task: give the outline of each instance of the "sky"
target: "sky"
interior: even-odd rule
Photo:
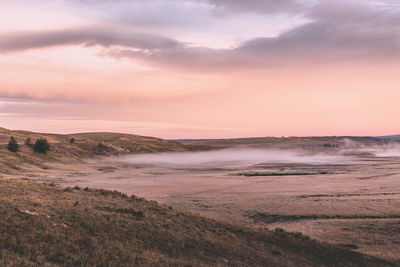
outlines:
[[[69,133],[94,131],[123,132],[171,139],[186,138],[221,138],[263,136],[382,135],[400,134],[400,2],[395,0],[114,0],[0,0],[0,127],[46,132]]]

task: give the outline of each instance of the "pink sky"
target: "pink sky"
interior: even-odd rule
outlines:
[[[105,131],[124,132],[168,138],[211,138],[257,136],[362,135],[380,135],[400,133],[400,7],[393,1],[341,1],[270,1],[250,0],[245,6],[242,1],[230,0],[163,1],[159,0],[136,1],[15,0],[0,3],[0,126],[13,129],[66,133],[89,131]]]

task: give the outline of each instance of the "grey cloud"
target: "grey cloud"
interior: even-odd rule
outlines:
[[[188,46],[178,41],[160,36],[111,30],[110,28],[98,28],[35,33],[11,36],[3,36],[0,40],[0,51],[9,51],[60,45],[97,45],[106,47],[105,54],[112,57],[121,57],[143,62],[150,65],[176,68],[187,71],[194,70],[212,71],[216,69],[223,70],[258,68],[268,68],[305,63],[374,60],[398,60],[400,56],[400,13],[389,13],[370,9],[364,6],[339,2],[334,3],[325,1],[312,9],[307,15],[314,21],[286,32],[274,38],[258,38],[244,42],[239,47],[232,49],[214,49]]]
[[[247,1],[239,0],[200,0],[215,6],[221,14],[234,13],[240,13],[247,12],[264,14],[285,13],[293,14],[300,13],[304,10],[307,5],[305,1],[287,0],[245,0]],[[314,0],[310,2],[315,2]]]
[[[304,9],[310,2],[314,3],[319,0],[193,0],[193,2],[201,2],[209,4],[213,6],[223,13],[232,13],[252,12],[268,14],[277,13],[297,13]],[[88,4],[109,3],[121,2],[124,3],[135,2],[133,3],[158,2],[153,0],[86,0],[68,0],[70,1],[79,2]]]
[[[121,31],[105,27],[92,27],[90,28],[84,28],[48,31],[25,32],[9,34],[0,36],[0,52],[6,52],[19,51],[24,50],[66,45],[82,45],[89,46],[98,45],[106,47],[116,45],[126,46],[128,47],[140,49],[168,49],[182,45],[180,43],[172,39],[156,35],[138,32],[126,31]]]
[[[361,61],[398,60],[400,56],[400,14],[392,13],[378,12],[359,5],[338,3],[335,5],[327,2],[319,5],[308,14],[314,21],[307,24],[286,32],[275,38],[258,38],[244,42],[241,46],[234,49],[219,50],[181,46],[177,48],[161,50],[151,54],[144,54],[139,51],[130,51],[129,49],[113,50],[109,52],[111,56],[131,58],[165,66],[171,66],[187,70],[193,69],[209,71],[215,69],[273,68],[282,66],[306,63],[320,63],[348,61]]]
[[[334,61],[370,58],[398,57],[400,50],[400,16],[393,14],[378,13],[367,9],[360,9],[355,6],[339,7],[335,7],[338,9],[328,9],[324,6],[320,6],[313,12],[312,17],[315,21],[282,34],[277,38],[260,38],[246,42],[238,50],[249,55],[256,54],[275,58],[288,63],[299,60],[309,60]]]

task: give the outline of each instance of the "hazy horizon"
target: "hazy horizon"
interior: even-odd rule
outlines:
[[[184,137],[169,138],[165,138],[160,136],[156,136],[144,135],[142,136],[146,136],[158,138],[170,140],[197,140],[230,139],[242,139],[265,138],[308,138],[331,137],[373,137],[371,138],[378,137],[391,137],[400,136],[400,134],[392,133],[394,134],[380,135],[373,135],[375,136],[369,135],[307,135],[289,136],[291,135],[285,136],[284,135],[278,136],[271,136],[267,135],[261,136],[225,136],[206,138],[198,137],[200,138],[190,138],[183,136]],[[7,130],[16,131],[25,131],[38,133],[51,134],[59,134],[64,135],[73,134],[96,133],[110,133],[129,134],[140,135],[134,132],[126,132],[122,131],[118,132],[114,131],[77,131],[79,132],[71,131],[55,131],[57,130],[51,131],[36,131],[28,129],[21,129],[17,128],[13,129],[4,127],[0,125],[0,128],[3,128]]]
[[[15,0],[0,2],[0,125],[6,128],[45,132],[69,133],[80,132],[122,132],[171,139],[222,138],[268,136],[380,136],[400,133],[398,100],[400,96],[400,4],[392,0],[287,0],[283,1],[189,0],[112,1],[108,0],[85,1],[73,0]]]

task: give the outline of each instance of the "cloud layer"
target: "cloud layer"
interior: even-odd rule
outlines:
[[[308,9],[306,15],[312,21],[304,25],[282,33],[276,37],[261,37],[244,41],[235,48],[227,49],[215,49],[203,47],[194,47],[171,37],[140,31],[134,28],[130,29],[122,28],[117,25],[100,25],[80,28],[4,34],[0,37],[0,52],[7,52],[67,45],[94,46],[105,47],[104,54],[118,58],[128,58],[152,66],[159,66],[190,70],[221,70],[255,68],[271,68],[315,62],[327,62],[371,60],[397,60],[400,54],[400,14],[384,12],[380,10],[375,10],[360,4],[340,2],[323,2]],[[274,10],[279,7],[288,11],[301,4],[290,1],[279,1],[279,4],[272,4],[267,1],[251,1],[250,5],[246,2],[246,8],[257,7],[260,11],[268,7]],[[242,11],[246,10],[242,1],[222,1],[215,0],[211,2],[219,8]]]
[[[171,138],[282,135],[366,135],[377,135],[397,133],[400,118],[397,100],[400,96],[398,72],[400,65],[400,14],[397,2],[389,0],[284,0],[280,1],[264,0],[145,0],[126,1],[98,0],[15,0],[0,2],[0,8],[3,12],[0,28],[0,95],[4,100],[0,105],[0,124],[14,128],[48,126],[48,131],[64,129],[68,131],[91,124],[90,129],[125,131]],[[14,98],[21,99],[17,103],[9,100]]]

